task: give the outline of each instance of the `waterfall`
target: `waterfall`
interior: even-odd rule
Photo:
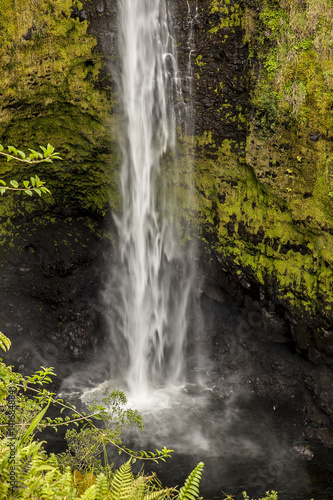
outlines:
[[[176,110],[180,100],[180,87],[173,39],[169,31],[167,6],[165,0],[119,0],[119,46],[120,64],[119,87],[124,116],[124,128],[121,142],[122,158],[121,181],[122,213],[116,219],[119,238],[119,261],[116,266],[121,299],[117,310],[118,322],[110,315],[111,335],[122,336],[126,346],[126,365],[122,374],[130,394],[137,399],[146,399],[153,388],[181,383],[184,370],[183,352],[187,326],[186,314],[190,286],[190,282],[183,257],[177,248],[171,224],[166,216],[167,208],[160,171],[161,159],[166,152],[171,153],[175,149],[176,126]]]

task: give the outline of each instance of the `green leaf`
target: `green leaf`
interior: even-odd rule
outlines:
[[[45,464],[42,465],[35,468],[34,467],[34,471],[38,472],[42,471],[46,471],[47,470],[52,471],[50,470],[54,471],[56,469],[53,466]]]
[[[19,185],[17,181],[15,180],[11,180],[10,183],[14,188],[18,188],[18,184]]]
[[[3,144],[0,144],[0,151],[1,153],[4,149],[5,148],[1,145]]]
[[[26,157],[25,153],[19,150],[17,150],[18,155],[22,157],[24,160]]]
[[[42,194],[40,189],[36,188],[34,190],[40,197],[41,195]]]
[[[33,187],[35,187],[36,183],[34,176],[33,178],[32,176],[30,180]]]
[[[39,158],[42,159],[43,157],[43,155],[41,153],[31,149],[28,150],[32,152],[31,153],[30,158],[33,159]]]
[[[4,188],[0,188],[0,192],[2,196],[5,192],[7,190]]]
[[[5,351],[9,350],[10,346],[11,346],[11,342],[9,338],[7,337],[0,331],[0,347]]]
[[[199,485],[201,478],[202,471],[204,466],[203,462],[200,462],[196,467],[190,474],[186,480],[184,486],[180,489],[179,493],[178,500],[194,500],[199,498]]]
[[[333,191],[331,191],[330,193],[329,191],[329,196],[333,198]]]
[[[8,151],[9,153],[13,153],[16,157],[18,153],[16,148],[13,146],[8,146]]]
[[[53,154],[52,153],[54,152],[54,147],[52,145],[48,144],[47,146],[47,150],[46,151],[49,156]]]
[[[6,182],[0,179],[0,184],[4,185],[5,186],[6,186]]]
[[[29,181],[25,180],[24,182],[23,180],[23,184],[25,188],[28,188],[29,184]]]
[[[25,442],[29,435],[33,432],[40,422],[44,416],[51,402],[51,398],[50,398],[48,403],[44,409],[37,414],[31,422],[31,423],[28,429],[22,437],[19,442],[17,446],[19,447],[21,444]]]
[[[51,153],[50,153],[48,148],[49,147],[45,148],[41,146],[39,147],[42,149],[44,158],[46,159]]]
[[[10,156],[7,156],[7,162],[12,161],[13,157],[12,159]]]
[[[27,189],[23,191],[30,196],[34,195],[33,194],[31,190]]]

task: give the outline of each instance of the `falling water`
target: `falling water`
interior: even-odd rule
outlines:
[[[173,151],[175,146],[177,91],[179,87],[173,39],[169,32],[166,0],[119,0],[120,58],[121,62],[120,81],[120,91],[124,114],[124,138],[121,142],[123,158],[121,176],[122,213],[116,221],[119,235],[119,268],[121,299],[118,333],[126,340],[128,363],[124,373],[129,393],[137,399],[147,399],[152,388],[177,384],[181,381],[183,370],[183,349],[187,326],[186,314],[190,283],[186,276],[184,263],[175,243],[175,239],[170,224],[166,219],[165,201],[163,193],[163,183],[160,178],[160,164],[164,153]]]

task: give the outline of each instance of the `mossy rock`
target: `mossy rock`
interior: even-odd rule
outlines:
[[[333,143],[331,133],[333,94],[331,33],[333,25],[333,2],[279,2],[267,0],[249,1],[238,10],[241,20],[231,27],[230,13],[236,2],[213,0],[210,6],[211,37],[218,37],[225,46],[224,35],[242,29],[243,42],[248,51],[247,85],[252,88],[251,111],[244,103],[242,93],[237,97],[226,94],[223,108],[208,110],[213,124],[219,114],[223,116],[222,133],[217,134],[215,128],[200,129],[196,142],[196,191],[199,202],[199,216],[202,226],[201,237],[208,242],[215,252],[240,273],[244,272],[261,291],[263,297],[270,298],[284,307],[286,316],[309,326],[312,331],[311,341],[306,345],[293,333],[296,343],[303,352],[322,351],[322,362],[333,354],[323,348],[320,340],[315,340],[331,329],[333,324],[333,199],[330,194],[333,189]],[[197,65],[200,76],[198,86],[204,83],[210,55],[208,50],[202,53]],[[238,105],[240,117],[245,117],[246,140],[237,136],[236,129],[243,121],[238,117],[234,118]],[[225,84],[221,76],[221,84],[215,88],[216,96],[224,92]]]
[[[51,195],[36,203],[36,199],[6,196],[1,199],[2,231],[7,219],[39,211],[52,211],[56,207],[102,218],[111,206],[115,209],[118,205],[116,177],[119,161],[115,136],[118,123],[117,115],[113,113],[114,101],[109,84],[101,83],[100,74],[104,64],[101,55],[95,50],[96,39],[87,33],[87,23],[74,16],[81,4],[70,0],[14,2],[8,0],[0,6],[0,58],[2,70],[0,89],[2,96],[0,111],[0,143],[14,145],[20,149],[33,148],[51,143],[64,160],[35,167],[18,163],[0,162],[0,177],[7,180],[14,179],[20,181],[37,173],[51,191]]]

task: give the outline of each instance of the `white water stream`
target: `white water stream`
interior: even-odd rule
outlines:
[[[128,360],[122,375],[125,378],[130,398],[140,401],[149,399],[153,389],[181,383],[184,369],[183,352],[187,326],[186,315],[190,285],[189,276],[185,276],[182,256],[177,248],[172,228],[165,215],[165,197],[163,191],[163,183],[160,177],[160,162],[165,152],[175,150],[176,116],[175,109],[179,84],[173,39],[168,28],[168,14],[165,0],[119,0],[119,45],[121,66],[120,77],[120,92],[124,115],[124,137],[121,142],[122,156],[121,184],[122,212],[117,221],[119,240],[119,266],[118,271],[121,302],[118,312],[118,329],[112,328],[112,336],[120,335],[126,340]]]

